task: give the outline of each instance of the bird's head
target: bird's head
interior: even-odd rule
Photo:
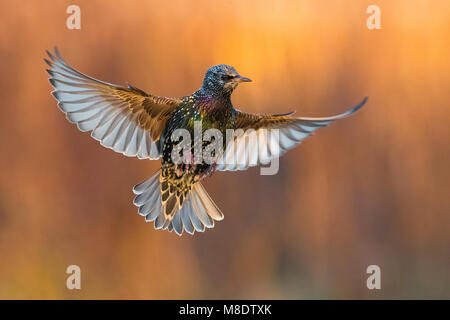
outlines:
[[[222,64],[211,67],[207,71],[203,83],[202,88],[213,94],[221,94],[230,95],[240,82],[251,82],[250,79],[242,76],[236,71],[234,67]]]

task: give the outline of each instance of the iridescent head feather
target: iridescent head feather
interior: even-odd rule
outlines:
[[[228,65],[221,64],[212,67],[208,69],[204,78],[202,86],[199,91],[204,94],[216,97],[229,97],[230,95],[240,82],[250,82],[250,79],[242,76],[238,73],[234,67]]]

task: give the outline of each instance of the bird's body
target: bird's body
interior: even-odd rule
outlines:
[[[217,170],[244,170],[252,166],[267,163],[297,145],[317,129],[353,113],[365,103],[366,99],[354,108],[338,116],[323,118],[295,118],[288,114],[269,115],[245,113],[234,108],[230,96],[240,82],[252,81],[242,76],[231,66],[219,65],[209,68],[200,89],[191,95],[180,98],[168,98],[154,96],[132,86],[125,88],[100,81],[87,76],[70,67],[61,57],[55,47],[55,56],[48,52],[51,61],[45,60],[50,66],[50,81],[55,89],[53,93],[68,120],[76,124],[81,131],[87,131],[104,146],[129,156],[136,156],[141,159],[161,159],[161,169],[146,181],[134,187],[135,197],[134,202],[139,208],[139,214],[145,216],[146,221],[154,221],[157,229],[167,229],[181,235],[184,228],[189,234],[214,227],[214,222],[223,219],[223,215],[203,188],[200,181]],[[190,137],[186,141],[173,138],[180,130]],[[204,138],[213,128],[223,139],[215,137]],[[228,130],[237,130],[238,134],[228,137]],[[181,163],[173,155],[181,155]],[[204,158],[206,150],[212,157]],[[211,151],[213,145],[221,148]]]
[[[163,201],[167,201],[166,210],[166,215],[171,215],[177,203],[182,204],[193,184],[212,174],[215,169],[215,164],[202,161],[198,163],[194,163],[194,156],[197,146],[203,151],[210,142],[206,142],[202,140],[196,139],[195,130],[195,122],[199,123],[201,130],[200,138],[207,129],[214,128],[220,131],[224,137],[227,129],[233,129],[235,120],[231,101],[221,101],[214,98],[201,96],[195,93],[191,96],[184,98],[182,103],[177,107],[173,115],[168,121],[162,135],[162,167],[161,169],[162,193],[167,195],[167,199],[163,196]],[[190,158],[186,163],[177,164],[173,162],[172,152],[178,145],[177,141],[173,141],[170,138],[175,131],[181,129],[185,129],[191,135]]]

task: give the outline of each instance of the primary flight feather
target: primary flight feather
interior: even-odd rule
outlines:
[[[345,113],[336,116],[321,118],[309,118],[293,117],[292,113],[271,115],[247,113],[234,108],[230,98],[233,91],[240,82],[252,81],[240,75],[232,66],[224,65],[213,66],[207,70],[201,88],[191,95],[179,98],[166,98],[152,95],[130,85],[126,88],[94,79],[67,65],[56,48],[54,54],[47,51],[50,60],[44,59],[49,66],[50,82],[55,89],[52,93],[68,120],[76,125],[82,131],[91,131],[91,136],[104,146],[127,156],[136,156],[140,159],[161,159],[162,167],[148,179],[132,188],[135,194],[134,204],[139,207],[138,212],[148,221],[153,221],[156,229],[174,230],[179,236],[185,231],[191,234],[214,227],[214,222],[223,220],[223,214],[206,192],[200,181],[216,171],[243,170],[255,165],[266,164],[297,145],[319,128],[326,126],[335,120],[349,116],[363,106],[367,99]],[[194,135],[196,123],[200,123],[200,130],[203,135],[213,128],[226,137],[228,130],[234,130],[235,134],[219,143],[223,152],[212,152],[213,161],[195,160],[196,150],[206,151],[216,139],[200,139]],[[171,137],[183,128],[192,138],[188,145],[182,162],[174,161],[173,154],[179,153],[183,144]]]

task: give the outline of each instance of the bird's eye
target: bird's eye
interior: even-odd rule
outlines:
[[[234,76],[230,75],[223,75],[222,78],[224,80],[230,80],[234,78]]]

